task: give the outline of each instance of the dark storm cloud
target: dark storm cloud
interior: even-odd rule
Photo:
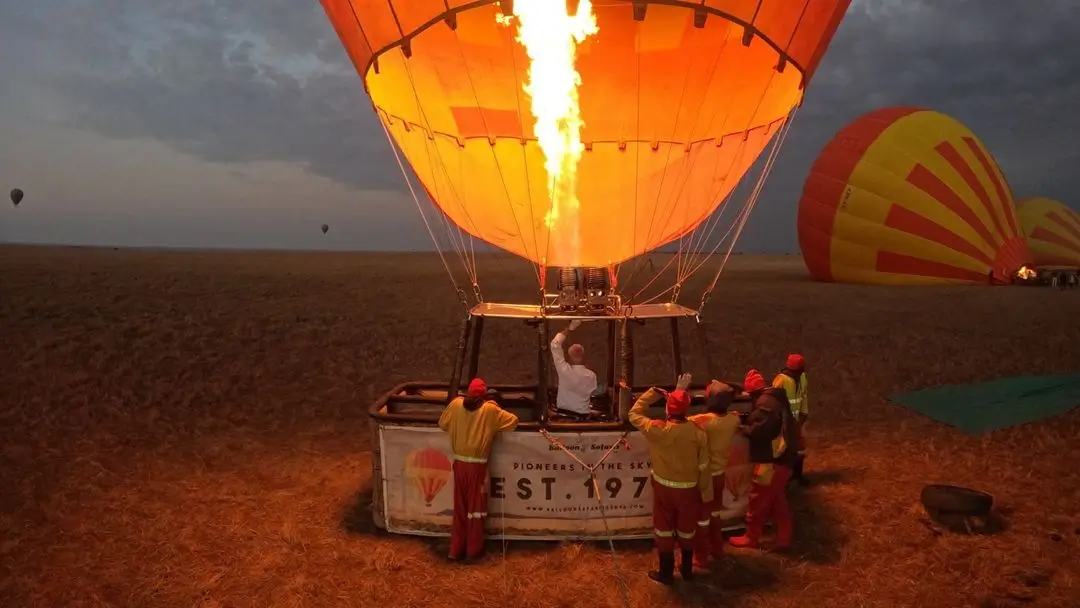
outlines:
[[[151,138],[206,160],[227,162],[282,161],[303,163],[312,172],[358,188],[401,188],[402,180],[389,155],[385,138],[357,76],[317,3],[286,0],[148,3],[137,0],[84,1],[68,5],[77,18],[67,22],[59,8],[35,25],[60,43],[49,50],[62,68],[53,72],[52,88],[67,100],[71,125],[119,138]]]
[[[1080,149],[1073,145],[1069,133],[1080,131],[1080,114],[1074,110],[1080,101],[1080,42],[1074,34],[1080,24],[1080,14],[1066,3],[1049,0],[1014,1],[948,0],[902,1],[890,2],[854,2],[811,87],[791,139],[792,155],[813,156],[834,132],[861,113],[886,105],[916,105],[936,109],[955,116],[980,136],[1000,160],[1017,190],[1044,185],[1055,191],[1042,193],[1069,198],[1078,186],[1069,170],[1047,179],[1042,173],[1050,166],[1074,166],[1080,159]]]
[[[1072,169],[1080,164],[1080,149],[1072,141],[1080,129],[1080,80],[1072,75],[1080,71],[1080,42],[1075,34],[1080,24],[1080,14],[1069,3],[1049,0],[906,0],[868,2],[854,1],[812,83],[803,106],[740,244],[747,251],[796,251],[794,214],[808,168],[820,150],[840,128],[863,113],[888,105],[911,105],[931,108],[954,116],[976,133],[997,158],[1018,198],[1036,195],[1057,198],[1075,207],[1080,203],[1080,173]]]
[[[211,161],[281,160],[304,163],[311,172],[357,188],[401,188],[401,179],[362,87],[317,2],[296,0],[210,0],[156,3],[139,0],[37,0],[18,17],[23,39],[50,40],[42,56],[65,68],[50,83],[67,103],[73,125],[120,138],[152,138]],[[793,237],[776,240],[775,222],[790,222],[785,234],[794,235],[792,215],[804,175],[815,154],[835,131],[863,112],[885,105],[910,104],[931,107],[956,116],[976,132],[998,157],[1018,195],[1039,194],[1073,201],[1080,184],[1080,149],[1071,140],[1080,130],[1080,79],[1070,75],[1080,70],[1080,13],[1061,0],[904,0],[869,2],[855,1],[809,91],[808,96],[745,239],[750,249],[791,249]]]

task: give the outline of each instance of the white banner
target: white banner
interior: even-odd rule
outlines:
[[[617,448],[595,469],[607,522],[606,528],[586,469],[541,434],[530,432],[500,433],[495,443],[489,465],[489,497],[487,525],[489,536],[513,539],[533,539],[628,538],[652,537],[651,491],[649,480],[650,463],[646,441],[634,431],[627,436],[627,444]],[[452,513],[452,456],[446,435],[435,427],[382,426],[380,432],[383,486],[383,513],[388,532],[429,535],[448,535]],[[553,436],[586,465],[595,465],[621,436],[622,432],[552,433]],[[734,441],[732,461],[729,465],[729,486],[742,500],[736,500],[731,491],[725,491],[725,501],[733,517],[742,516],[749,482],[749,468],[745,458],[745,442]]]

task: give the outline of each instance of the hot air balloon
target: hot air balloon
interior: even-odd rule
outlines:
[[[981,141],[957,120],[938,112],[914,107],[888,107],[866,114],[843,128],[824,148],[810,170],[803,189],[797,220],[799,242],[808,271],[816,280],[876,284],[986,283],[1011,281],[1030,256],[1017,219],[1011,190],[996,162]]]
[[[451,464],[448,458],[439,450],[432,448],[425,448],[410,452],[406,458],[405,473],[412,481],[421,494],[426,505],[430,506],[432,502],[446,484],[451,474]]]
[[[10,197],[13,205],[18,206],[23,199],[24,198],[24,194],[22,190],[18,188],[15,188],[10,191]]]
[[[328,232],[329,228],[330,227],[326,224],[322,224],[321,227],[321,231],[324,235],[325,234]]]
[[[477,238],[545,266],[606,267],[647,252],[690,232],[718,207],[797,106],[850,0],[706,0],[693,3],[611,1],[591,8],[587,0],[570,3],[595,12],[595,33],[576,46],[576,69],[580,77],[580,161],[572,189],[581,206],[550,227],[545,220],[553,205],[545,154],[535,133],[549,125],[535,117],[526,85],[541,70],[530,70],[530,60],[540,52],[515,40],[525,36],[524,28],[501,25],[502,14],[539,3],[393,0],[322,0],[323,6],[361,77],[379,118],[434,202],[456,225]],[[548,28],[536,26],[549,48],[562,44]],[[559,11],[567,10],[562,2],[542,2]],[[573,232],[575,245],[559,246]]]
[[[1036,265],[1080,266],[1080,213],[1058,201],[1046,198],[1027,198],[1018,203],[1017,210],[1019,221]]]
[[[456,256],[440,256],[466,314],[448,384],[405,383],[383,396],[371,411],[379,426],[437,414],[477,372],[483,325],[488,318],[522,319],[538,333],[537,384],[513,389],[513,408],[533,408],[532,420],[547,424],[551,394],[548,325],[552,320],[592,316],[608,331],[608,363],[602,383],[613,387],[620,364],[620,380],[633,387],[632,326],[652,320],[670,323],[674,353],[679,354],[678,319],[696,319],[717,281],[708,282],[696,309],[680,303],[682,284],[723,245],[729,254],[760,188],[740,208],[724,202],[768,147],[759,186],[851,0],[574,0],[320,0],[360,77],[435,246],[452,245],[468,279],[463,283],[450,267]],[[482,297],[472,238],[532,262],[539,285],[534,301],[499,303]],[[639,276],[647,253],[678,241],[679,252],[648,277]],[[438,209],[429,222],[424,197]],[[555,290],[547,285],[552,274],[559,279]]]

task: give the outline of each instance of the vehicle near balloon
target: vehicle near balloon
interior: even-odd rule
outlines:
[[[458,294],[464,320],[449,381],[406,382],[391,389],[374,403],[373,512],[377,525],[395,533],[448,535],[452,505],[447,486],[450,445],[436,423],[447,402],[461,393],[470,378],[481,374],[495,392],[490,396],[521,419],[518,431],[499,438],[490,460],[489,534],[504,538],[559,539],[652,537],[648,452],[644,441],[626,425],[627,401],[618,402],[614,387],[622,380],[638,395],[645,387],[634,384],[634,333],[643,324],[662,324],[671,335],[671,383],[684,367],[680,321],[693,322],[704,339],[702,312],[758,196],[807,86],[848,6],[849,0],[548,1],[320,0],[359,74],[410,191]],[[567,416],[552,409],[556,392],[549,368],[552,325],[578,319],[603,325],[608,341],[598,374],[602,385],[589,416]],[[478,369],[486,324],[515,323],[536,335],[537,382],[525,386],[499,382],[499,369]],[[474,238],[532,262],[538,287],[531,301],[493,302],[485,299],[476,268]],[[750,469],[744,441],[736,440],[728,473],[728,506],[734,516],[744,507]],[[730,195],[760,157],[761,169],[745,202],[737,206]],[[647,253],[678,246],[667,264],[641,275]],[[690,303],[687,281],[706,266],[713,277]],[[703,384],[691,386],[695,412],[704,405]],[[430,214],[422,198],[438,209]]]
[[[1004,175],[985,145],[959,121],[937,111],[915,107],[887,107],[863,115],[840,130],[816,158],[804,184],[797,221],[800,248],[811,277],[819,281],[901,285],[932,284],[1011,284],[1020,268],[1032,262],[1027,242],[1021,232],[1011,189]]]

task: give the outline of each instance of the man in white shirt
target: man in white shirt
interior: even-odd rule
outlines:
[[[584,347],[576,343],[569,346],[564,356],[563,345],[569,331],[577,329],[581,325],[581,320],[573,320],[567,328],[557,333],[550,345],[554,365],[559,379],[556,403],[557,409],[584,415],[590,414],[590,398],[597,388],[597,379],[595,373],[584,366]]]

